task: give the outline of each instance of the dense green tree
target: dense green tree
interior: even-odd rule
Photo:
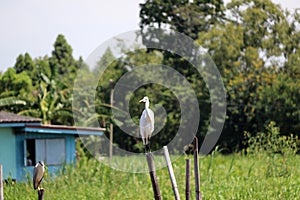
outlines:
[[[54,49],[51,56],[49,60],[51,71],[53,78],[61,82],[65,82],[65,84],[69,84],[72,85],[73,83],[74,78],[76,77],[76,73],[81,63],[76,61],[73,57],[72,53],[73,53],[72,47],[68,44],[64,36],[60,34],[57,37],[54,44]]]
[[[222,1],[186,1],[164,2],[157,0],[151,0],[141,5],[140,22],[144,44],[159,43],[155,46],[166,47],[157,38],[166,36],[159,32],[143,31],[148,28],[155,27],[166,27],[185,34],[191,37],[210,54],[222,75],[227,92],[227,118],[220,143],[224,147],[231,149],[240,148],[245,130],[256,132],[262,129],[270,120],[274,120],[288,131],[297,132],[299,121],[298,112],[299,108],[295,102],[299,99],[299,92],[295,89],[298,85],[297,77],[299,77],[299,32],[296,28],[300,18],[297,12],[291,14],[269,1],[253,0],[241,0],[229,2],[225,11]],[[200,99],[204,100],[200,105],[202,113],[209,113],[209,106],[207,89],[201,80],[182,58],[164,53],[164,64],[171,66],[186,76],[191,82]],[[175,40],[173,43],[181,50],[185,47]],[[275,96],[279,99],[287,99],[284,101],[275,101]],[[292,123],[288,125],[283,122],[288,119]],[[276,109],[282,114],[273,115]],[[270,98],[271,92],[272,90],[274,98]],[[287,100],[288,94],[292,96]],[[275,116],[281,116],[275,120]],[[284,87],[285,92],[281,91]]]
[[[32,89],[32,83],[30,77],[26,74],[28,73],[24,72],[17,74],[14,68],[9,68],[2,76],[0,82],[1,87],[0,90],[1,97],[6,97],[13,96],[21,98],[23,98],[29,93],[31,93]]]
[[[231,149],[242,144],[243,136],[243,131],[248,130],[252,132],[256,132],[263,129],[264,125],[272,119],[284,127],[284,131],[298,131],[299,117],[297,117],[297,107],[294,99],[299,99],[299,92],[293,89],[298,83],[294,77],[295,73],[284,74],[290,70],[296,69],[295,61],[300,58],[296,55],[299,47],[293,43],[299,44],[299,32],[294,27],[294,18],[291,23],[289,21],[292,17],[270,1],[252,1],[242,0],[240,1],[233,1],[228,4],[228,11],[235,21],[230,21],[225,24],[221,24],[214,27],[209,32],[200,32],[197,43],[208,50],[223,76],[227,92],[227,99],[228,105],[227,114],[228,118],[223,131],[221,143]],[[288,118],[287,115],[295,117],[289,120],[288,126],[285,122]],[[284,101],[279,100],[280,104],[276,99],[286,99],[289,93],[290,97]],[[281,84],[280,90],[276,89]],[[292,37],[294,42],[290,41]]]
[[[292,133],[299,136],[300,124],[300,104],[299,106],[300,94],[299,90],[300,84],[300,79],[295,79],[287,74],[285,73],[279,73],[272,82],[272,83],[268,85],[259,93],[260,101],[257,106],[257,108],[259,111],[258,116],[266,123],[270,121],[276,121],[278,125],[284,133],[288,134]]]
[[[31,95],[33,90],[32,83],[31,79],[25,71],[18,74],[16,72],[14,68],[9,68],[0,78],[0,97],[2,104],[1,109],[6,110],[13,112],[17,112],[25,108],[27,104],[26,102],[27,96]]]
[[[35,64],[31,57],[28,53],[25,53],[24,57],[21,53],[18,57],[17,56],[16,62],[14,66],[14,68],[16,71],[16,73],[20,73],[24,71],[26,71],[30,72],[34,70],[35,68]]]
[[[121,75],[125,73],[126,69],[124,68],[124,64],[118,59],[116,59],[112,53],[112,52],[109,47],[101,57],[97,63],[93,72],[95,75],[95,77],[99,84],[97,90],[99,91],[98,95],[102,95],[110,97],[109,96],[110,86],[110,82],[114,82],[115,83],[121,76]],[[109,103],[109,98],[106,98],[105,101]]]
[[[206,31],[216,24],[224,20],[225,19],[224,6],[223,0],[196,0],[192,1],[186,0],[166,1],[160,0],[148,0],[144,3],[140,4],[141,8],[140,13],[140,26],[142,30],[148,27],[170,27],[171,29],[187,35],[194,39],[198,38],[198,33],[202,31]]]

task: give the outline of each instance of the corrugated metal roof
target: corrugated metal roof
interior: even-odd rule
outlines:
[[[99,128],[83,127],[70,126],[60,125],[43,125],[41,124],[41,120],[42,119],[25,116],[18,115],[13,113],[2,111],[0,111],[0,127],[23,127],[25,132],[47,133],[60,134],[68,134],[89,135],[103,135],[103,132],[105,132],[105,128]]]
[[[0,123],[18,123],[22,122],[26,123],[29,122],[41,122],[41,119],[37,118],[35,118],[27,116],[18,115],[13,113],[2,111],[0,111]]]

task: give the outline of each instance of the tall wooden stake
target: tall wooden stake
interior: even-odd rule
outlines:
[[[186,200],[190,200],[190,160],[188,157],[186,160]]]
[[[177,185],[176,180],[172,166],[168,150],[167,146],[165,146],[163,147],[164,155],[168,169],[170,178],[171,180],[173,190],[175,198],[175,200],[180,200],[180,197]]]
[[[110,128],[109,141],[110,139],[109,146],[109,157],[110,163],[112,158],[113,152],[113,129],[112,118],[110,124]],[[114,80],[110,79],[110,85],[111,89],[110,94],[110,104],[112,110],[113,104],[113,95],[114,91],[113,86],[113,81]]]
[[[194,164],[195,180],[195,188],[196,196],[196,200],[202,200],[202,196],[200,190],[200,175],[199,171],[198,154],[198,141],[197,137],[195,137],[193,142],[194,148]]]
[[[42,189],[38,189],[38,200],[44,200],[44,192],[45,192],[44,188],[40,188]]]
[[[160,200],[162,199],[158,183],[156,175],[156,171],[155,169],[153,157],[152,153],[147,153],[146,155],[149,171],[150,176],[153,190],[154,194],[154,199],[156,200]]]
[[[3,191],[3,175],[2,170],[2,166],[0,163],[0,200],[4,200]]]

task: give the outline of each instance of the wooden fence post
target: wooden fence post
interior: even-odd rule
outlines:
[[[196,196],[196,200],[202,200],[202,196],[200,190],[200,175],[199,171],[198,154],[198,141],[197,137],[195,137],[193,142],[194,148],[194,164],[195,180],[195,188]]]
[[[154,194],[154,199],[156,200],[160,200],[162,199],[158,183],[156,175],[156,172],[154,164],[153,156],[151,152],[150,153],[146,153],[146,155],[149,171],[150,176],[153,190]]]
[[[109,160],[110,164],[112,162],[113,150],[113,126],[112,121],[110,121],[110,125],[109,140]],[[113,105],[113,101],[114,89],[113,80],[111,79],[109,80],[110,86],[110,106],[112,110]]]
[[[186,200],[190,200],[190,160],[188,157],[186,160]]]
[[[44,188],[40,188],[42,189],[38,189],[38,200],[44,200],[44,192],[45,192]]]
[[[3,175],[2,170],[2,166],[0,163],[0,200],[4,200],[3,191]]]
[[[172,166],[168,150],[167,146],[165,146],[163,147],[164,155],[168,169],[170,178],[171,180],[173,190],[175,198],[175,200],[180,200],[180,197],[177,185],[176,180]]]

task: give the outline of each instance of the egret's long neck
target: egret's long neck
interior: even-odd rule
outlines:
[[[145,104],[145,109],[149,109],[149,101],[146,101]]]

